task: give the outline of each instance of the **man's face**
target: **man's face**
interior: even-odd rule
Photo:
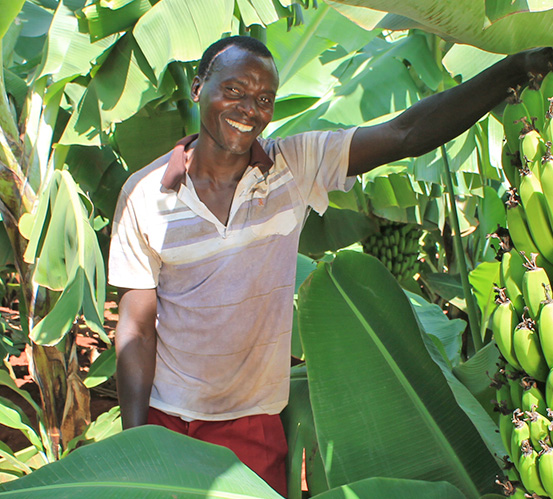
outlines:
[[[265,128],[272,119],[276,93],[278,86],[278,75],[272,60],[261,57],[235,46],[230,46],[213,60],[208,78],[203,80],[196,77],[192,86],[192,99],[200,104],[201,133],[212,142],[215,147],[234,154],[245,154],[249,151],[254,140]]]

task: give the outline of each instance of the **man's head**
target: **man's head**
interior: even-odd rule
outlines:
[[[255,38],[247,36],[233,36],[231,37],[223,38],[210,45],[204,52],[199,64],[197,73],[198,77],[205,80],[209,77],[213,62],[219,55],[231,46],[237,47],[263,58],[269,59],[274,62],[273,56],[266,46],[260,41]]]
[[[192,99],[200,105],[200,117],[201,121],[200,136],[217,148],[235,154],[248,154],[252,143],[272,119],[278,82],[278,74],[272,55],[261,42],[249,37],[231,37],[220,40],[207,49],[200,64],[198,74],[194,79],[191,90]]]

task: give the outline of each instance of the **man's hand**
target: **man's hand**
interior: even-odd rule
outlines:
[[[513,66],[521,68],[519,70],[520,74],[527,77],[540,75],[544,76],[553,69],[553,47],[545,47],[541,48],[533,49],[509,56],[507,59],[512,61]]]
[[[146,424],[149,407],[149,399],[155,371],[156,347],[156,335],[155,324],[157,308],[156,289],[133,290],[119,290],[120,297],[119,310],[119,320],[116,330],[115,342],[117,358],[117,387],[124,429]]]

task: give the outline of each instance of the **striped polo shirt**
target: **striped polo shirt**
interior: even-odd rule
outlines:
[[[150,401],[152,407],[187,420],[227,420],[255,414],[277,414],[287,405],[289,390],[290,349],[297,252],[300,232],[310,207],[322,214],[328,206],[328,191],[350,189],[355,179],[346,177],[350,145],[355,129],[332,132],[308,132],[281,139],[258,139],[252,148],[250,164],[237,185],[227,224],[221,223],[199,199],[186,169],[191,157],[186,147],[195,137],[185,138],[169,153],[132,175],[122,188],[114,218],[109,263],[109,283],[117,287],[135,289],[157,289],[157,343],[156,366]]]

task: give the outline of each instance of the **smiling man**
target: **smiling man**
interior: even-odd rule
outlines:
[[[357,175],[399,158],[421,155],[458,135],[506,97],[510,88],[526,81],[530,72],[545,74],[551,67],[552,49],[537,50],[510,56],[466,83],[419,102],[394,120],[372,127],[326,132],[308,132],[281,139],[260,139],[260,134],[271,120],[279,77],[271,55],[263,44],[249,37],[232,37],[218,41],[206,50],[191,89],[192,99],[199,104],[201,121],[199,134],[182,139],[173,150],[130,177],[121,192],[114,221],[109,266],[110,283],[120,289],[120,318],[116,333],[118,390],[124,429],[152,422],[194,437],[231,448],[239,458],[282,494],[286,494],[285,458],[288,449],[279,414],[288,402],[291,333],[297,250],[301,228],[311,207],[322,215],[328,205],[328,191],[350,189]]]

